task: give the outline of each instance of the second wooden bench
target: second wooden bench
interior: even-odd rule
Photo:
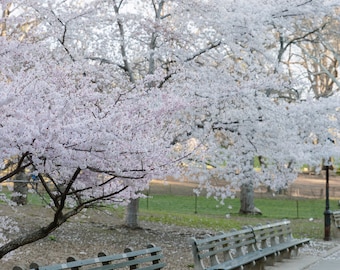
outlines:
[[[82,260],[77,260],[72,257],[68,258],[66,263],[50,265],[48,266],[40,266],[36,263],[32,263],[29,268],[31,270],[59,270],[66,269],[77,270],[81,270],[83,266],[91,267],[85,269],[94,270],[105,270],[120,269],[124,269],[155,270],[159,270],[165,267],[166,265],[162,260],[164,256],[163,256],[161,248],[151,244],[147,246],[147,248],[142,250],[132,251],[132,249],[128,248],[123,251],[125,252],[121,254],[111,255],[107,255],[103,253],[99,253],[97,258],[86,259]],[[22,270],[26,269],[18,266],[14,266],[13,270]]]
[[[292,250],[296,250],[301,246],[309,242],[309,239],[297,239],[293,238],[289,220],[285,220],[276,223],[256,226],[254,227],[245,227],[240,230],[235,230],[201,239],[191,238],[191,242],[194,261],[194,270],[218,270],[236,269],[250,266],[254,269],[263,269],[266,264],[272,264],[276,261],[282,260],[283,257],[289,257]]]

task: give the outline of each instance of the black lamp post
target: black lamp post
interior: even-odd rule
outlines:
[[[325,223],[324,230],[324,240],[326,241],[330,241],[331,239],[330,235],[331,229],[331,213],[332,213],[329,208],[329,172],[330,166],[327,164],[324,168],[326,171],[326,205],[324,213],[324,225]]]

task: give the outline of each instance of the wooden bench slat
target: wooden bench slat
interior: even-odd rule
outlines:
[[[200,253],[199,255],[200,259],[203,259],[208,258],[212,256],[220,254],[224,252],[227,252],[232,249],[236,250],[240,248],[250,246],[254,244],[255,244],[255,239],[253,234],[250,230],[251,234],[243,235],[243,237],[240,236],[234,239],[235,238],[230,238],[228,234],[221,234],[220,237],[221,235],[220,241],[214,241],[210,243],[208,244],[210,245],[205,244],[201,246],[197,246],[197,248]],[[227,240],[225,239],[228,238]]]
[[[233,269],[250,264],[257,264],[258,261],[263,259],[264,261],[266,257],[271,255],[274,251],[273,249],[269,249],[267,250],[260,250],[250,253],[246,254],[240,258],[231,259],[231,260],[224,262],[218,265],[212,266],[205,269],[207,269],[211,270],[216,269],[221,269],[225,270],[229,269]]]
[[[107,269],[118,269],[124,267],[132,266],[136,265],[138,269],[148,270],[152,270],[161,269],[165,267],[166,263],[160,261],[164,258],[164,256],[160,247],[156,247],[152,245],[149,245],[148,248],[140,250],[135,251],[131,251],[131,249],[127,249],[125,253],[106,256],[103,252],[97,258],[93,258],[81,260],[77,260],[60,264],[56,264],[47,266],[43,266],[39,267],[39,270],[53,270],[72,269],[76,269],[83,266],[92,266],[91,270],[92,269],[102,270]],[[102,264],[100,266],[97,264]]]
[[[107,265],[94,268],[87,269],[90,270],[111,270],[116,269],[123,268],[127,266],[135,265],[137,263],[133,263],[129,264],[126,265],[124,264],[119,264]],[[154,270],[164,268],[166,265],[167,264],[162,262],[160,263],[159,263],[147,266],[139,267],[136,269],[143,270]]]
[[[311,240],[307,239],[296,239],[298,240],[294,240],[284,243],[280,243],[276,245],[274,247],[277,252],[282,251],[288,248],[292,248],[296,247],[301,246],[309,242]]]
[[[166,263],[158,263],[160,264],[151,265],[146,267],[138,268],[140,270],[157,270],[165,267],[166,265]]]
[[[216,242],[217,243],[220,245],[226,245],[234,243],[235,241],[234,239],[227,235],[221,235],[219,238],[213,241],[208,242],[201,244],[196,239],[199,250],[202,250],[211,248],[216,246]]]
[[[212,267],[206,268],[208,270],[213,270],[222,269],[224,270],[233,269],[250,264],[254,262],[256,265],[256,263],[259,259],[264,258],[267,256],[271,255],[273,251],[268,249],[269,250],[263,251],[265,250],[259,250],[255,252],[247,254],[243,256],[242,255],[242,259],[236,258]]]
[[[116,260],[125,259],[129,257],[133,257],[131,255],[127,255],[127,253],[123,253],[123,254],[112,255],[95,258],[93,258],[81,260],[65,263],[52,265],[48,266],[43,266],[38,269],[41,270],[51,270],[62,269],[66,269],[74,267],[86,266],[87,265],[98,263],[108,262]]]
[[[134,265],[138,265],[143,263],[150,262],[157,260],[159,260],[163,258],[163,255],[161,254],[152,256],[144,257],[139,257],[132,260],[122,261],[123,262],[118,262],[111,264],[103,266],[92,268],[90,269],[93,270],[106,270],[117,269],[128,266]],[[142,267],[141,269],[143,269]]]
[[[206,238],[200,239],[196,239],[197,243],[200,245],[202,245],[207,242],[213,242],[221,239],[221,237],[225,236],[232,237],[236,237],[240,235],[240,234],[251,233],[252,231],[252,229],[250,228],[246,228],[244,229],[238,230],[227,232],[229,233],[224,233],[224,232],[211,236],[207,236]]]

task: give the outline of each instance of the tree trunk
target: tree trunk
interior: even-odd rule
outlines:
[[[131,200],[126,209],[125,216],[125,226],[126,226],[133,229],[139,228],[138,221],[139,203],[139,198],[135,199],[131,199]]]
[[[250,180],[250,182],[243,184],[242,184],[241,188],[240,199],[241,207],[239,211],[239,213],[244,214],[262,214],[260,210],[254,206],[254,189],[253,184]]]
[[[23,172],[19,172],[15,178],[13,185],[13,193],[11,197],[11,200],[19,205],[26,205],[27,203],[28,186],[27,185],[28,179],[29,177]]]

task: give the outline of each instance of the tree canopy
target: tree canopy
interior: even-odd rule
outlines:
[[[125,203],[139,195],[152,178],[188,173],[212,194],[223,198],[231,194],[230,190],[250,181],[255,185],[264,184],[277,188],[284,187],[293,180],[302,164],[319,164],[321,160],[338,155],[336,140],[339,126],[337,84],[333,84],[332,95],[322,98],[311,95],[302,71],[297,68],[287,68],[290,50],[297,54],[301,52],[294,47],[316,34],[322,35],[326,18],[337,19],[338,1],[208,1],[154,0],[132,1],[127,0],[99,1],[42,1],[36,0],[0,1],[2,9],[0,47],[0,115],[0,160],[17,159],[15,169],[0,178],[2,182],[29,167],[51,199],[48,204],[55,210],[55,220],[29,235],[9,241],[0,248],[0,257],[17,248],[45,236],[82,209],[98,202]],[[214,179],[226,181],[224,186],[214,187]],[[261,167],[254,171],[254,158],[259,158]],[[340,51],[332,50],[337,58]]]

